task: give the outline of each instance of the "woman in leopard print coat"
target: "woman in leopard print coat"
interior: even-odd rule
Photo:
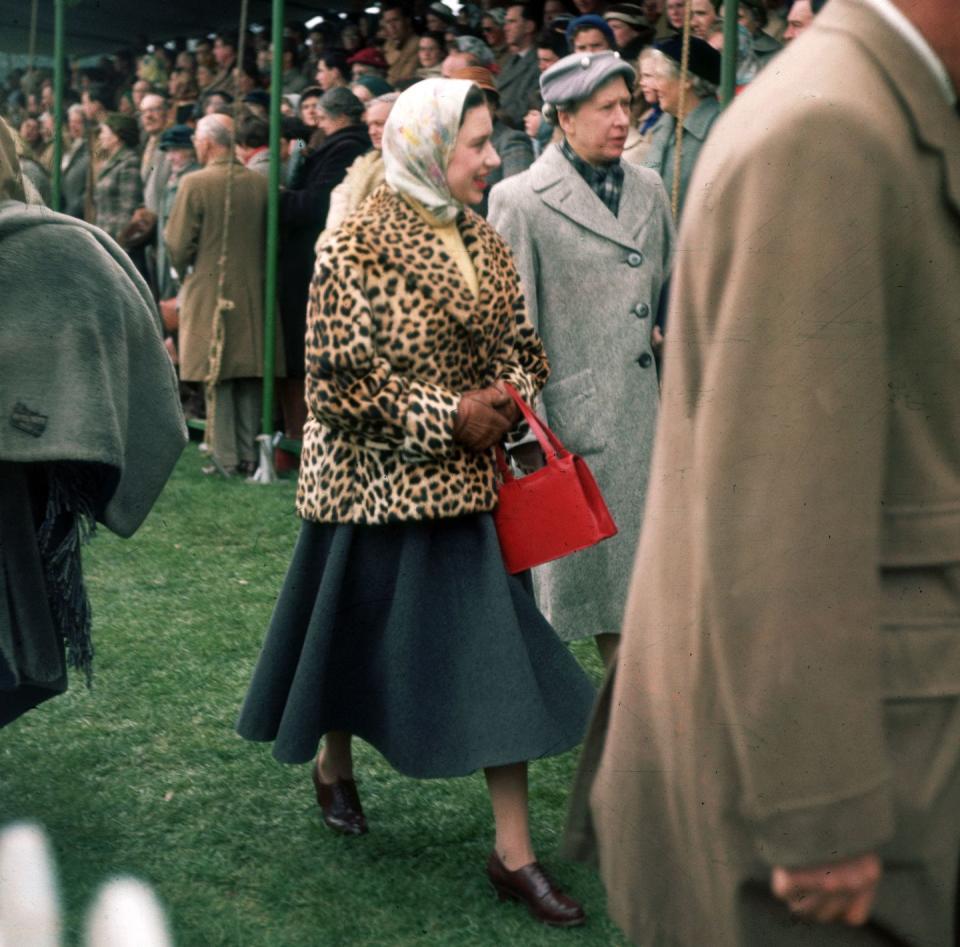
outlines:
[[[496,846],[486,870],[500,897],[522,900],[540,921],[567,926],[583,922],[581,906],[554,887],[535,860],[527,827],[527,760],[566,751],[581,741],[594,693],[589,681],[534,604],[528,577],[510,576],[504,568],[491,515],[497,499],[493,447],[518,424],[519,412],[502,387],[508,381],[529,402],[550,372],[542,346],[527,316],[513,259],[499,235],[467,206],[480,201],[484,175],[500,161],[489,142],[490,122],[480,91],[468,81],[435,79],[419,83],[399,97],[384,131],[385,184],[333,233],[321,250],[311,290],[306,346],[308,409],[296,507],[304,525],[241,716],[238,730],[249,739],[273,741],[278,760],[305,763],[325,743],[312,774],[326,824],[343,834],[361,834],[368,829],[353,777],[351,736],[367,739],[400,772],[419,778],[459,776],[484,768],[496,820]]]

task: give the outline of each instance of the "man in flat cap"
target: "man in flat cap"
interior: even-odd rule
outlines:
[[[701,153],[684,214],[673,286],[663,399],[646,518],[614,677],[609,676],[585,751],[578,797],[589,801],[590,825],[578,825],[577,841],[595,837],[611,915],[635,943],[652,947],[955,947],[960,815],[960,143],[960,16],[943,0],[830,0],[810,28],[732,104]]]
[[[644,164],[659,174],[672,201],[674,190],[675,156],[678,121],[682,126],[682,146],[677,211],[678,218],[682,211],[690,178],[702,147],[720,111],[717,93],[720,80],[721,54],[707,42],[692,36],[689,47],[688,76],[685,82],[681,116],[681,82],[680,67],[683,43],[682,38],[678,36],[659,43],[654,56],[654,68],[657,78],[657,89],[661,108],[665,114],[655,130]]]
[[[542,396],[548,422],[570,449],[587,457],[620,530],[618,535],[594,548],[535,570],[539,605],[565,640],[595,636],[602,656],[608,661],[615,649],[622,618],[629,573],[639,532],[658,401],[658,382],[651,346],[651,326],[670,263],[673,231],[666,194],[656,173],[621,161],[630,122],[634,70],[614,52],[569,55],[542,73],[541,92],[564,136],[560,143],[549,146],[530,170],[504,181],[491,191],[489,220],[510,244],[516,258],[530,314],[543,339],[554,373]]]

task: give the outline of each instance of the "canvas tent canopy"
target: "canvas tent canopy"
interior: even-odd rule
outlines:
[[[239,19],[239,3],[220,0],[158,0],[143,2],[128,0],[66,0],[66,54],[71,57],[105,54],[124,48],[142,46],[145,41],[165,41],[180,37],[196,37],[221,29],[235,29]],[[25,55],[29,51],[33,0],[0,0],[0,53]],[[362,12],[363,6],[349,0],[288,0],[284,5],[286,18],[293,21],[306,21],[317,15],[347,11]],[[45,59],[53,54],[55,6],[52,0],[39,0],[37,8],[36,53]],[[269,25],[273,6],[269,0],[250,0],[249,22]]]

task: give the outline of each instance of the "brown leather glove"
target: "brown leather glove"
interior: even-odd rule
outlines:
[[[480,452],[488,449],[501,441],[514,424],[500,409],[505,407],[504,399],[511,400],[495,388],[490,387],[484,389],[468,391],[463,394],[459,404],[453,432],[454,439],[471,450]]]

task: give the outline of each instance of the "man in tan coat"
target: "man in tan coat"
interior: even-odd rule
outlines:
[[[867,944],[953,946],[960,824],[960,119],[954,109],[960,80],[960,17],[942,0],[831,0],[810,29],[722,117],[695,173],[680,239],[662,404],[645,518],[618,664],[607,681],[583,760],[569,842],[583,853],[595,840],[613,918],[643,947],[705,947]]]
[[[232,212],[229,223],[223,296],[233,304],[222,313],[223,337],[222,351],[214,344],[223,229],[227,225],[225,207],[229,167],[232,118],[217,114],[204,117],[198,124],[195,139],[197,158],[204,168],[183,178],[164,234],[171,262],[183,281],[180,302],[179,356],[181,380],[208,382],[208,423],[212,421],[212,457],[225,473],[251,473],[256,465],[256,438],[259,428],[264,350],[264,285],[267,179],[235,162],[232,179]],[[211,383],[214,388],[210,405]]]

